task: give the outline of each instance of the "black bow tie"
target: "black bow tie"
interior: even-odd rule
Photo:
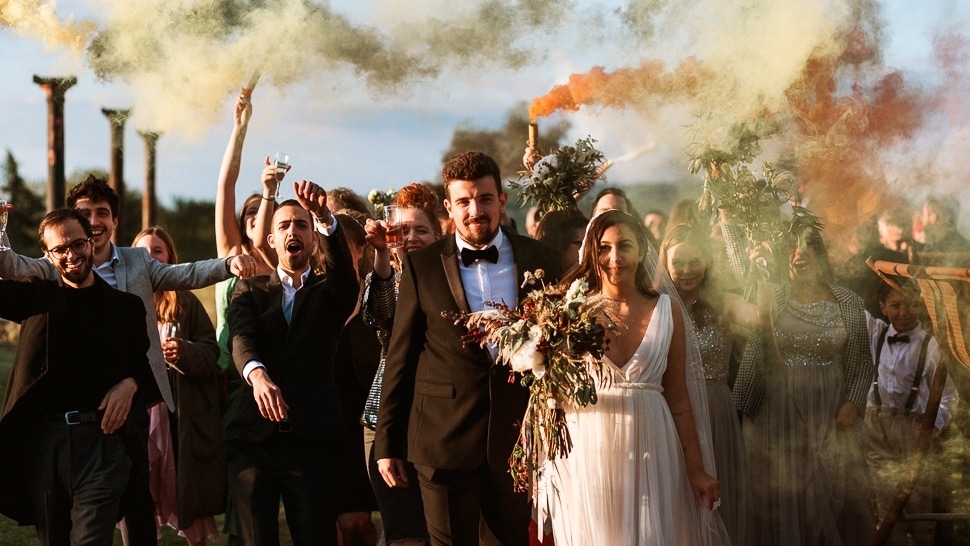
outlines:
[[[463,265],[468,266],[478,260],[485,260],[493,263],[497,263],[499,256],[498,248],[493,245],[481,250],[477,250],[468,248],[463,248],[460,254]]]
[[[899,343],[909,343],[909,335],[889,335],[888,338],[888,344]]]

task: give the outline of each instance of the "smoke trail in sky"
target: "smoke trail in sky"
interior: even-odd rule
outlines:
[[[0,0],[0,27],[7,27],[20,35],[39,38],[47,47],[66,46],[76,51],[80,51],[86,46],[88,33],[93,30],[93,24],[89,22],[81,22],[75,23],[72,17],[62,21],[56,14],[57,6],[56,1],[43,2],[39,0]]]

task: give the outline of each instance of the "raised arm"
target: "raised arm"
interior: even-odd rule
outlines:
[[[252,112],[251,102],[247,96],[241,92],[235,102],[233,117],[234,125],[222,161],[217,188],[215,212],[215,229],[217,252],[217,257],[225,257],[242,253],[244,233],[240,232],[235,213],[235,193],[244,142]]]
[[[273,268],[278,266],[278,258],[275,248],[268,243],[267,237],[272,231],[272,218],[276,208],[276,202],[275,198],[277,185],[282,183],[282,178],[278,178],[276,166],[271,163],[267,155],[264,159],[264,169],[261,177],[262,191],[252,236],[252,251]],[[285,170],[289,171],[289,165]]]

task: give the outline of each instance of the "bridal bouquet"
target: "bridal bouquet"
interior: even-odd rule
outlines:
[[[576,141],[575,146],[562,146],[554,153],[545,156],[536,162],[530,170],[519,171],[519,180],[510,182],[510,187],[519,191],[519,204],[524,205],[531,201],[545,211],[576,209],[576,196],[581,195],[590,189],[598,179],[602,179],[605,162],[604,154],[593,146],[595,139],[589,137]]]
[[[611,305],[610,300],[598,295],[588,296],[588,284],[583,280],[575,280],[570,285],[541,283],[543,270],[536,270],[534,274],[526,272],[526,284],[541,284],[514,308],[498,303],[488,302],[489,310],[456,316],[456,324],[463,324],[470,330],[463,338],[464,344],[493,345],[498,349],[498,362],[509,364],[512,374],[521,374],[521,385],[529,389],[530,397],[525,417],[521,426],[520,439],[510,459],[510,471],[514,478],[517,491],[527,491],[538,477],[542,460],[568,456],[572,446],[565,418],[565,407],[596,404],[597,396],[593,373],[601,379],[604,371],[603,358],[607,345],[606,333],[616,328],[605,312]]]

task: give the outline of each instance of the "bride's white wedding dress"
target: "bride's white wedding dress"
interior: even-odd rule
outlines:
[[[598,404],[566,411],[573,449],[567,458],[547,462],[543,471],[540,502],[546,501],[556,546],[587,546],[597,544],[626,545],[683,545],[728,544],[720,517],[701,506],[690,488],[680,441],[661,386],[673,329],[670,297],[661,294],[640,345],[629,362],[621,365],[611,385],[598,387]]]

